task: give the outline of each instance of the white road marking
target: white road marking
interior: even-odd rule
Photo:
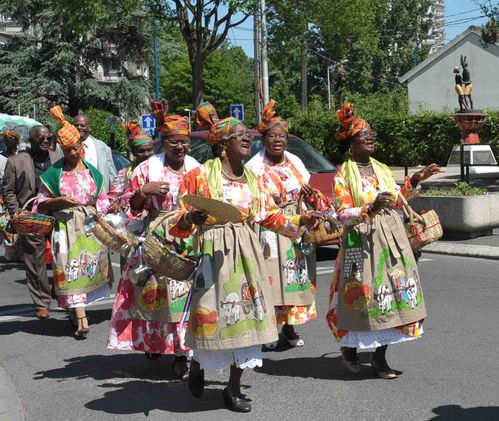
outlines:
[[[31,305],[27,305],[13,310],[8,310],[0,312],[0,323],[3,322],[15,320],[30,316],[35,317],[35,309]],[[111,294],[109,298],[99,301],[93,304],[89,308],[91,309],[95,307],[107,304],[113,304],[116,294]],[[64,309],[60,307],[51,308],[51,311],[56,311],[60,313],[64,313]]]

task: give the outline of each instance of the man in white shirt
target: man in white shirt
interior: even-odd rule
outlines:
[[[116,178],[117,172],[112,157],[111,149],[102,141],[91,136],[91,129],[89,117],[85,115],[77,115],[74,120],[75,125],[79,132],[84,149],[84,159],[92,165],[97,168],[104,178],[104,188],[107,193],[115,176]]]

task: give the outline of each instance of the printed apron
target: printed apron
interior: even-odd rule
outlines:
[[[376,216],[372,225],[363,223],[347,229],[343,237],[343,267],[339,282],[337,311],[338,319],[337,328],[351,331],[372,331],[396,327],[422,320],[426,317],[426,313],[421,284],[414,256],[401,220],[395,210],[390,210]]]
[[[135,299],[133,305],[129,310],[131,317],[149,321],[155,321],[165,323],[177,323],[181,321],[187,298],[192,282],[188,281],[179,281],[153,273],[145,283],[141,285],[133,282]],[[155,230],[156,234],[170,243],[174,240],[168,233],[168,224],[167,219],[162,218],[167,214],[171,214],[171,212],[154,212],[151,216],[152,221],[149,225],[150,228]],[[141,261],[140,256],[135,256],[132,267],[128,270],[134,270],[139,267]]]
[[[274,306],[309,306],[314,302],[314,298],[311,288],[311,282],[309,277],[307,260],[303,254],[300,244],[296,244],[286,237],[275,233],[260,226],[260,242],[263,247],[266,266],[270,279],[270,283],[272,287]],[[282,207],[283,213],[290,216],[296,214],[296,204],[290,203]]]
[[[79,206],[52,213],[56,220],[52,236],[52,249],[55,295],[71,295],[88,293],[112,282],[112,272],[107,248],[91,233],[87,235],[84,230],[84,220],[87,215],[96,213],[95,208],[88,206]]]
[[[185,343],[193,349],[214,350],[223,350],[253,346],[276,341],[278,337],[274,308],[266,267],[258,237],[248,224],[242,222],[202,227],[193,240],[200,251],[201,259],[194,282],[190,316],[190,326]]]

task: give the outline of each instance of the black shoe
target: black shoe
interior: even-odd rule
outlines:
[[[192,370],[189,374],[188,383],[188,388],[190,392],[193,396],[197,398],[201,397],[204,391],[204,386],[205,382],[204,377],[204,370],[201,370],[197,373],[193,373]]]
[[[251,405],[247,398],[242,398],[237,395],[231,395],[227,387],[223,391],[223,396],[225,407],[230,410],[236,412],[242,412],[244,413],[251,412]]]

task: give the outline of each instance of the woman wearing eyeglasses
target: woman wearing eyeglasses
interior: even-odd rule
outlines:
[[[185,282],[176,281],[154,274],[143,284],[139,285],[131,279],[130,273],[141,265],[140,256],[136,253],[129,259],[129,266],[123,271],[113,309],[110,332],[107,346],[111,349],[122,350],[138,350],[144,352],[149,360],[157,361],[163,353],[175,356],[173,368],[177,376],[184,381],[188,379],[187,357],[190,352],[181,339],[181,319],[190,286]],[[178,204],[178,191],[186,173],[200,165],[195,159],[187,155],[190,149],[189,136],[189,119],[178,115],[165,116],[160,113],[156,117],[164,148],[164,152],[155,155],[138,165],[133,172],[130,181],[130,211],[138,217],[145,213],[150,227],[154,225],[156,218],[177,208]]]
[[[395,209],[401,207],[398,194],[410,199],[414,194],[418,183],[439,172],[439,167],[433,163],[406,180],[401,189],[396,185],[391,170],[385,165],[371,157],[375,150],[376,135],[367,121],[355,117],[351,104],[346,104],[338,113],[341,126],[337,134],[340,149],[347,155],[339,173],[335,176],[333,189],[334,205],[340,223],[345,226],[341,249],[337,256],[336,267],[331,286],[330,307],[326,317],[329,326],[341,346],[343,364],[354,374],[361,370],[356,350],[375,349],[370,362],[375,375],[384,379],[394,379],[400,374],[388,366],[386,359],[387,346],[420,338],[423,333],[423,322],[426,312],[417,265],[402,222]]]
[[[307,256],[302,252],[300,244],[296,244],[287,238],[261,227],[260,232],[260,241],[264,248],[264,254],[269,274],[272,278],[272,289],[277,323],[283,325],[282,334],[289,346],[300,347],[305,344],[295,331],[294,326],[304,324],[317,317],[314,295],[316,272],[316,260],[315,251]],[[296,205],[302,193],[306,204],[320,211],[328,209],[327,199],[319,193],[314,191],[309,183],[310,175],[299,157],[287,151],[288,141],[288,125],[282,117],[275,116],[276,103],[272,99],[265,107],[258,129],[263,136],[264,148],[249,161],[247,165],[255,174],[262,177],[276,204],[288,214],[297,214]],[[277,342],[266,344],[268,349],[275,349]]]
[[[213,106],[204,102],[198,109],[196,119],[198,127],[209,129],[208,139],[215,157],[186,175],[180,190],[180,195],[190,194],[218,200],[238,208],[240,212],[240,221],[228,223],[200,211],[184,208],[171,222],[170,233],[181,238],[188,238],[195,230],[193,244],[199,244],[201,260],[198,275],[194,281],[189,330],[186,341],[193,350],[193,357],[189,379],[189,389],[195,397],[200,397],[204,389],[204,372],[230,366],[230,376],[228,386],[223,392],[225,406],[232,411],[249,412],[251,408],[250,401],[240,390],[241,377],[244,369],[262,366],[261,345],[277,340],[276,324],[269,279],[261,247],[253,228],[253,223],[258,223],[266,228],[294,238],[301,234],[300,225],[311,225],[317,221],[317,217],[309,215],[286,217],[275,204],[262,182],[243,162],[251,153],[252,137],[243,123],[233,118],[219,119]]]

